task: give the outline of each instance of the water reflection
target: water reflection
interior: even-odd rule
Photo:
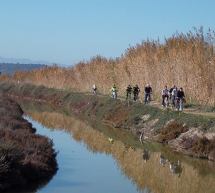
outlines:
[[[149,150],[144,148],[143,153],[143,159],[146,163],[148,161],[150,157],[150,154]]]
[[[115,139],[110,142],[110,136],[105,135],[104,133],[94,129],[88,124],[73,117],[56,112],[29,112],[28,113],[31,117],[49,128],[61,128],[71,133],[72,137],[76,140],[84,143],[89,151],[95,152],[104,152],[107,154],[111,154],[116,161],[118,166],[123,172],[138,188],[140,192],[169,193],[177,193],[181,192],[186,193],[214,193],[215,191],[214,164],[209,162],[188,158],[182,158],[187,161],[182,162],[173,154],[167,158],[160,152],[153,152],[146,148],[134,148],[124,143],[116,137],[118,133],[115,133]],[[105,130],[105,128],[99,128],[100,131]],[[125,134],[119,133],[119,137],[120,136]]]

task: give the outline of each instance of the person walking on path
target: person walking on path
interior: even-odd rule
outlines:
[[[169,102],[168,103],[169,99],[169,91],[166,85],[164,88],[164,90],[163,88],[161,95],[162,93],[162,105],[163,107],[167,107]]]
[[[95,84],[94,83],[92,88],[93,90],[93,94],[96,95],[97,93],[97,88]]]
[[[185,100],[185,96],[182,86],[177,93],[177,108],[179,111],[183,111],[184,104]]]
[[[134,101],[136,101],[139,97],[140,89],[137,84],[136,84],[134,88],[133,89]]]
[[[173,97],[172,93],[173,89],[177,86],[174,85],[174,86],[170,88],[169,93],[169,100],[172,101],[172,97]]]
[[[144,90],[144,103],[146,104],[150,102],[151,100],[152,89],[150,85],[148,84],[147,84]]]
[[[115,99],[117,99],[117,89],[115,84],[114,84],[111,89],[112,98]]]
[[[173,109],[175,106],[176,108],[176,104],[177,94],[178,90],[176,86],[175,85],[171,93],[171,99]]]
[[[132,89],[131,84],[130,86],[130,83],[126,89],[126,100],[130,100],[131,99]]]

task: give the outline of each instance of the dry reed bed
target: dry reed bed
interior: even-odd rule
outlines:
[[[0,97],[0,102],[0,191],[13,188],[26,188],[31,185],[39,184],[47,180],[55,173],[57,166],[56,159],[55,161],[56,154],[53,148],[52,141],[47,138],[37,134],[35,134],[36,129],[33,128],[31,124],[26,119],[22,118],[23,112],[19,105],[13,101],[9,99]]]
[[[128,84],[139,84],[142,90],[142,91],[147,82],[152,85],[154,92],[154,98],[158,98],[160,95],[160,90],[166,85],[171,86],[176,85],[184,87],[188,101],[198,103],[205,105],[211,105],[215,106],[215,58],[214,43],[215,36],[214,32],[210,30],[206,33],[204,33],[202,27],[186,34],[180,33],[175,33],[172,37],[168,38],[162,43],[159,40],[155,41],[150,41],[148,40],[127,49],[121,57],[114,59],[109,59],[99,56],[93,58],[87,62],[81,62],[70,68],[62,68],[55,66],[29,72],[17,72],[12,79],[16,81],[27,82],[39,85],[43,85],[56,88],[71,89],[82,92],[89,91],[94,83],[98,86],[99,92],[106,94],[110,92],[110,88],[114,82],[119,89],[120,94],[124,95],[125,89]]]

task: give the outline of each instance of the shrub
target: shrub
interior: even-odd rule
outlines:
[[[164,127],[160,129],[160,133],[158,138],[159,142],[165,143],[169,143],[167,142],[173,139],[176,139],[180,134],[185,132],[189,130],[188,129],[186,126],[184,126],[181,124],[174,121],[168,124]]]

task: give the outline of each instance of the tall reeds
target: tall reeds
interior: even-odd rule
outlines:
[[[128,84],[138,84],[143,89],[146,84],[150,83],[153,89],[155,98],[160,96],[160,90],[166,85],[171,86],[176,85],[184,88],[189,102],[194,102],[206,105],[215,105],[215,53],[214,48],[215,32],[209,29],[205,34],[202,27],[184,34],[185,33],[177,33],[161,42],[160,40],[148,40],[134,46],[128,48],[121,57],[113,59],[109,59],[99,56],[94,57],[89,61],[85,62],[81,62],[70,68],[63,68],[55,66],[49,67],[42,69],[29,72],[18,72],[14,75],[13,79],[17,81],[22,81],[50,87],[69,89],[80,91],[90,91],[93,84],[96,84],[99,92],[108,94],[113,83],[115,83],[119,89],[120,94],[124,95],[125,89]]]

